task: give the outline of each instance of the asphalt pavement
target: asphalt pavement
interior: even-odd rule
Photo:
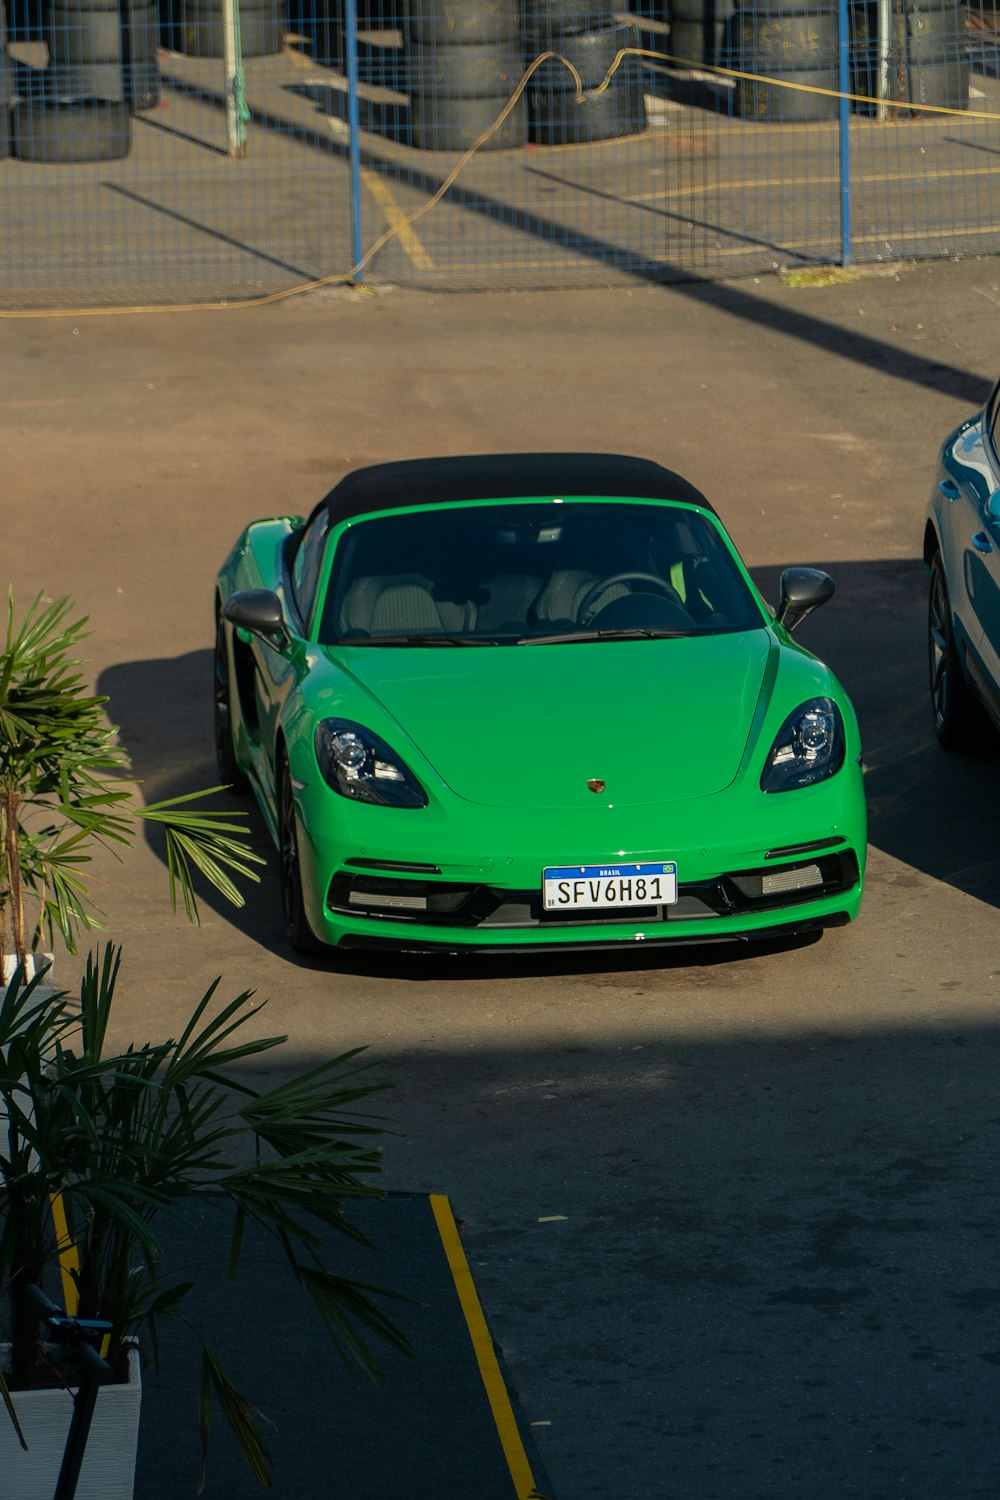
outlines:
[[[553,1500],[525,1417],[519,1422],[473,1289],[450,1205],[439,1195],[393,1193],[382,1203],[348,1205],[348,1218],[374,1242],[372,1251],[347,1241],[332,1248],[338,1273],[393,1292],[380,1303],[415,1346],[412,1360],[368,1337],[385,1377],[384,1384],[346,1370],[305,1292],[297,1285],[276,1244],[251,1232],[245,1241],[237,1280],[226,1279],[231,1224],[219,1197],[190,1202],[181,1221],[165,1226],[164,1253],[178,1279],[191,1278],[196,1288],[183,1309],[191,1324],[164,1327],[159,1370],[145,1369],[137,1493],[141,1500],[170,1500],[193,1491],[201,1466],[198,1404],[201,1334],[259,1414],[259,1426],[273,1460],[273,1495],[298,1500],[302,1497],[350,1496],[352,1500],[429,1500],[448,1493],[484,1500]],[[260,1493],[216,1405],[207,1460],[205,1493],[234,1499]]]
[[[295,960],[282,939],[276,858],[251,807],[248,828],[268,864],[241,912],[204,901],[200,929],[170,914],[160,849],[149,841],[95,866],[109,932],[125,947],[116,1040],[173,1034],[217,974],[226,999],[252,984],[267,1003],[258,1025],[288,1034],[288,1068],[363,1044],[393,1085],[383,1184],[395,1194],[449,1196],[535,1480],[561,1500],[991,1500],[1000,1490],[1000,1191],[997,1178],[1000,832],[995,741],[958,760],[936,747],[928,711],[922,523],[938,442],[985,397],[998,370],[998,263],[900,265],[844,284],[791,288],[779,280],[514,295],[320,294],[259,310],[4,322],[0,350],[0,550],[19,601],[68,592],[91,617],[90,667],[150,799],[211,785],[212,576],[247,519],[308,508],[349,468],[387,458],[479,451],[592,448],[646,455],[682,472],[711,496],[769,599],[785,564],[826,566],[838,593],[798,634],[829,660],[857,704],[865,748],[871,841],[866,901],[855,925],[801,946],[459,962]],[[274,1303],[281,1332],[267,1336],[264,1385],[254,1384],[260,1341],[236,1351],[277,1428],[278,1483],[298,1500],[362,1494],[409,1458],[418,1431],[436,1434],[419,1478],[398,1469],[396,1495],[480,1494],[492,1419],[475,1362],[448,1354],[465,1339],[437,1244],[376,1229],[372,1279],[426,1288],[413,1330],[435,1373],[393,1366],[387,1390],[356,1394],[263,1264],[220,1331],[210,1316],[225,1264],[209,1243],[197,1290],[217,1342]],[[138,1500],[180,1495],[197,1472],[197,1440],[166,1431],[163,1414],[189,1410],[193,1364],[169,1350],[143,1419]],[[218,1431],[207,1496],[252,1493]],[[363,1476],[340,1483],[336,1452],[346,1427],[361,1444]],[[57,955],[63,979],[78,961]]]

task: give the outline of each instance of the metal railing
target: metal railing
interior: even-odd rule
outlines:
[[[994,168],[1000,146],[1000,22],[991,4],[970,8],[945,0],[673,0],[670,13],[615,12],[598,0],[406,0],[297,0],[102,0],[14,0],[0,72],[0,304],[4,309],[175,304],[281,296],[308,285],[355,281],[436,287],[579,286],[639,277],[665,281],[815,266],[1000,252],[1000,212]]]

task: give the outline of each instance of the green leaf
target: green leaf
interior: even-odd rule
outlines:
[[[23,1451],[28,1451],[28,1445],[13,1403],[8,1385],[2,1367],[0,1367],[0,1394],[14,1427],[20,1445]]]
[[[57,1255],[49,1195],[60,1191],[80,1259],[76,1278],[82,1316],[103,1315],[114,1323],[116,1345],[131,1332],[145,1331],[158,1358],[160,1319],[182,1316],[190,1281],[174,1281],[163,1263],[164,1223],[194,1220],[191,1207],[221,1215],[229,1230],[228,1272],[238,1280],[245,1237],[250,1228],[272,1242],[317,1313],[319,1324],[349,1371],[384,1378],[375,1349],[385,1345],[410,1354],[411,1343],[386,1310],[395,1293],[337,1275],[336,1246],[340,1235],[365,1248],[370,1239],[349,1217],[351,1201],[385,1197],[380,1185],[382,1120],[363,1109],[368,1097],[389,1086],[358,1048],[312,1066],[267,1089],[255,1088],[248,1063],[288,1045],[285,1036],[261,1034],[263,1005],[250,990],[222,1000],[217,979],[193,1004],[178,1037],[119,1045],[115,1005],[124,972],[121,950],[109,943],[87,957],[77,1006],[65,994],[47,997],[38,985],[13,984],[0,999],[0,1282],[37,1281]],[[202,1363],[201,1404],[203,1435],[207,1444],[213,1404],[217,1399],[259,1483],[267,1480],[270,1462],[253,1408],[209,1352]],[[32,1351],[38,1329],[17,1329],[13,1300],[10,1320],[17,1348]]]
[[[202,1436],[202,1468],[198,1486],[198,1494],[203,1491],[207,1470],[207,1453],[212,1421],[212,1396],[216,1397],[235,1440],[254,1478],[262,1488],[271,1488],[271,1454],[254,1418],[263,1416],[241,1394],[207,1345],[203,1350],[202,1357],[199,1408],[199,1424]]]

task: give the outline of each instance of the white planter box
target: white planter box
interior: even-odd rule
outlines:
[[[52,986],[54,957],[52,953],[29,953],[25,955],[23,980],[25,984],[35,977],[36,971],[48,970],[48,983],[51,991]],[[17,965],[16,953],[2,953],[0,957],[0,988],[6,988],[12,981]]]
[[[13,1400],[29,1448],[24,1452],[4,1406],[0,1402],[0,1494],[18,1500],[53,1500],[73,1409],[72,1399],[64,1389],[13,1393]],[[77,1500],[133,1500],[141,1391],[141,1369],[138,1351],[130,1350],[128,1382],[100,1387],[76,1494]]]

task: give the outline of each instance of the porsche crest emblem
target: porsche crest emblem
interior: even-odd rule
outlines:
[[[596,794],[602,793],[606,787],[606,782],[602,779],[594,778],[588,780],[586,784],[590,791]]]

